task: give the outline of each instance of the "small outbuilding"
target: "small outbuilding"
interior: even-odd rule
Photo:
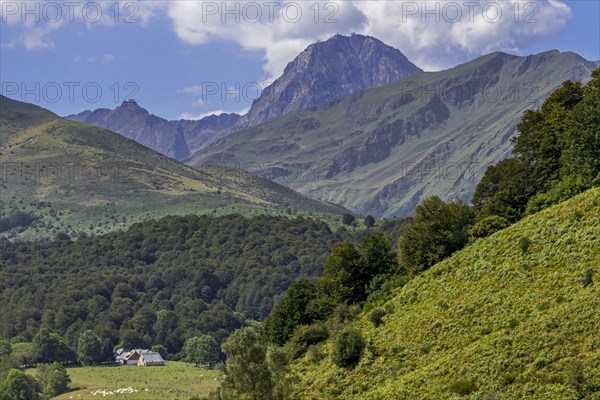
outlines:
[[[139,357],[137,365],[140,366],[164,366],[165,362],[161,355],[156,352],[142,352]]]
[[[137,365],[143,351],[139,350],[133,350],[127,353],[126,353],[122,360],[124,360],[123,364],[128,365]]]
[[[117,364],[124,364],[125,362],[124,358],[127,353],[123,348],[121,348],[114,351],[113,356]]]

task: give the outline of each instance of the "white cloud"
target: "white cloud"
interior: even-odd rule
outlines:
[[[219,110],[215,110],[203,113],[197,114],[185,112],[180,115],[179,119],[190,120],[199,120],[212,115],[219,115],[228,113],[232,113],[221,109],[217,109]],[[246,115],[251,107],[247,107],[239,111],[233,112],[240,115]]]
[[[262,7],[262,19],[253,22],[256,13],[244,9],[246,3],[237,1],[218,2],[175,2],[169,3],[167,12],[173,23],[175,32],[183,42],[194,45],[204,44],[214,39],[227,40],[238,44],[246,51],[264,51],[266,79],[273,79],[281,74],[286,64],[312,42],[325,39],[336,33],[358,32],[374,36],[401,50],[415,63],[425,69],[435,70],[449,67],[473,57],[497,50],[519,52],[524,43],[533,37],[561,29],[571,17],[571,9],[560,0],[518,0],[514,1],[492,0],[480,0],[475,7],[473,2],[463,2],[388,0],[361,0],[357,1],[321,1],[316,8],[314,2],[284,2],[271,14],[267,7]],[[296,5],[301,4],[301,17],[294,22]]]
[[[227,112],[221,109],[220,109],[218,110],[214,110],[209,112],[198,114],[194,114],[186,112],[185,112],[180,115],[180,119],[189,120],[199,120],[212,115],[218,115],[226,113]]]
[[[193,101],[192,104],[192,105],[197,106],[204,106],[208,104],[208,101],[206,99],[200,98],[198,99]]]
[[[194,85],[186,87],[185,87],[176,91],[179,93],[194,94],[201,94],[203,90],[202,86],[200,85]]]
[[[28,50],[52,50],[56,47],[51,37],[52,32],[69,24],[86,24],[90,29],[96,26],[112,26],[120,24],[136,24],[142,27],[147,27],[152,19],[165,8],[166,3],[162,1],[131,1],[127,0],[111,1],[96,1],[48,2],[36,0],[16,1],[0,0],[0,19],[3,26],[3,37],[10,35],[14,37],[1,46],[7,48],[21,46]]]
[[[349,1],[329,1],[320,4],[318,16],[313,2],[302,2],[286,1],[276,2],[280,7],[272,8],[265,6],[258,8],[247,4],[256,4],[263,5],[268,3],[254,2],[228,1],[226,2],[176,1],[168,4],[168,14],[173,23],[175,32],[183,42],[194,45],[202,45],[214,39],[225,40],[237,43],[246,51],[262,51],[265,55],[264,69],[267,74],[266,79],[272,79],[280,74],[288,62],[312,42],[329,37],[336,33],[351,33],[366,22],[365,16]],[[331,21],[325,22],[331,12],[335,13],[336,22]],[[225,10],[234,10],[230,15]],[[259,13],[259,9],[261,18],[255,18]],[[331,10],[321,8],[328,6]]]
[[[109,63],[113,61],[114,61],[115,57],[113,54],[105,54],[101,56],[92,56],[85,58],[79,55],[78,55],[73,58],[73,62],[76,63],[80,63],[84,62],[91,63]]]
[[[85,2],[76,2],[71,21],[68,10],[64,8],[62,18],[56,22],[43,21],[37,25],[30,16],[23,24],[21,11],[11,8],[16,4],[19,9],[25,3],[0,0],[0,15],[7,26],[21,32],[16,35],[3,32],[6,42],[1,47],[8,48],[19,44],[30,50],[53,49],[56,45],[50,38],[53,31],[69,23],[84,23],[91,29],[97,25],[108,26],[132,22],[144,27],[149,25],[158,14],[166,14],[171,20],[174,31],[180,40],[191,45],[202,45],[214,40],[224,40],[238,44],[244,51],[263,52],[265,80],[271,80],[281,74],[287,63],[312,42],[326,39],[336,33],[348,34],[354,32],[372,35],[399,49],[420,67],[429,70],[446,68],[480,55],[497,50],[517,52],[535,37],[560,30],[572,17],[570,9],[563,0],[486,0],[472,1],[392,0],[296,1],[282,0],[271,2],[223,1],[119,1],[116,15],[114,2],[91,2],[102,6],[100,18]],[[36,2],[42,6],[57,2]],[[274,8],[267,4],[277,4]]]
[[[101,57],[100,58],[100,62],[105,63],[109,63],[113,61],[115,57],[114,55],[110,54],[105,54]]]
[[[443,2],[435,1],[417,2],[380,0],[376,1],[357,2],[357,6],[369,17],[369,24],[364,33],[372,35],[403,51],[409,59],[426,70],[436,70],[452,66],[467,59],[495,51],[503,51],[520,52],[520,48],[534,36],[560,30],[571,17],[571,9],[559,0],[525,0],[509,1],[479,0],[477,5],[471,6],[472,2]],[[460,5],[455,7],[448,4]]]

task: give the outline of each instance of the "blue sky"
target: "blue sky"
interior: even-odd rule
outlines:
[[[287,63],[310,43],[327,38],[336,33],[348,34],[352,32],[370,34],[401,50],[415,63],[426,70],[440,70],[496,50],[525,55],[548,50],[574,51],[591,60],[600,60],[600,1],[569,1],[565,0],[521,1],[518,14],[507,2],[484,0],[470,21],[461,2],[457,2],[463,15],[459,20],[457,10],[431,2],[429,9],[419,9],[421,2],[397,1],[328,1],[303,3],[281,4],[274,10],[266,9],[263,2],[256,2],[262,13],[260,21],[248,2],[229,2],[231,14],[220,8],[220,2],[121,2],[116,23],[113,2],[87,4],[78,2],[71,19],[65,7],[59,19],[53,8],[31,1],[27,7],[34,12],[26,15],[22,3],[0,0],[2,22],[0,26],[0,77],[2,93],[16,99],[38,104],[62,115],[103,107],[114,108],[127,98],[134,98],[152,113],[168,119],[195,118],[214,112],[238,112],[247,109],[259,90],[280,74]],[[124,23],[129,12],[135,14],[132,23]],[[102,10],[102,17],[97,19],[91,11]],[[293,11],[303,11],[302,17],[294,18]],[[498,4],[501,8],[502,17],[494,13]]]

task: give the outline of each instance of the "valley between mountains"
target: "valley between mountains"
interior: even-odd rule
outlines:
[[[575,52],[552,50],[526,56],[493,52],[441,71],[423,71],[400,51],[369,35],[338,35],[313,43],[295,57],[244,113],[221,113],[194,120],[166,120],[143,108],[143,100],[127,99],[114,109],[98,108],[62,117],[38,105],[0,95],[0,400],[92,399],[111,396],[135,400],[320,400],[324,399],[421,400],[600,400],[600,61],[587,60]],[[112,57],[86,58],[87,67]]]

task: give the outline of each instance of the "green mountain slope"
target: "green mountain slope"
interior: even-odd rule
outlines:
[[[189,213],[204,213],[225,214],[235,212],[246,214],[266,213],[271,214],[286,213],[336,215],[343,213],[344,209],[307,198],[287,188],[238,170],[223,168],[205,168],[199,171],[161,155],[115,133],[85,124],[66,120],[36,106],[1,97],[0,126],[1,187],[0,192],[1,207],[0,218],[10,218],[18,209],[39,218],[26,228],[14,228],[8,236],[26,238],[52,236],[59,231],[75,234],[79,232],[98,233],[126,227],[137,221],[168,215],[179,215]]]
[[[421,199],[432,195],[469,201],[487,166],[510,155],[511,147],[509,140],[524,110],[537,106],[565,80],[589,80],[596,65],[571,52],[552,51],[526,57],[494,53],[445,71],[430,73],[417,73],[385,86],[356,93],[336,103],[289,114],[274,121],[225,137],[192,156],[187,163],[196,167],[207,164],[240,165],[262,173],[265,177],[317,198],[339,204],[360,213],[378,216],[410,215]]]
[[[491,399],[600,399],[600,278],[597,273],[600,262],[600,189],[596,188],[568,201],[525,219],[506,229],[475,243],[417,277],[398,291],[393,299],[379,306],[388,313],[376,329],[365,314],[356,323],[368,344],[355,370],[344,370],[335,366],[329,357],[314,357],[317,353],[331,354],[332,345],[329,341],[293,366],[299,381],[297,396],[303,399]],[[522,251],[521,238],[529,239],[529,249]],[[590,281],[589,270],[594,272]]]

